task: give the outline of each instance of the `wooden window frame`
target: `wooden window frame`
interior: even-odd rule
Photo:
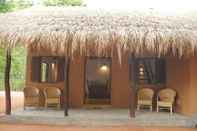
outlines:
[[[161,87],[166,84],[166,61],[165,58],[151,57],[136,57],[135,59],[129,58],[129,75],[130,81],[135,81],[136,86],[144,86],[142,85],[149,86],[161,86]],[[163,66],[164,64],[164,71],[163,71],[165,74],[162,76],[164,77],[162,81],[160,79],[160,82],[156,83],[147,83],[143,84],[139,83],[138,74],[137,76],[138,72],[139,74],[137,66],[138,64],[139,59],[150,60],[148,59],[153,60],[155,60],[155,65],[156,67],[155,66],[156,73],[155,71],[156,78],[158,74],[159,76],[158,70],[159,72],[158,65],[157,66],[156,62],[160,62],[158,61],[160,60],[164,61]],[[135,67],[132,67],[133,66]]]
[[[64,70],[65,66],[65,57],[59,56],[35,56],[33,57],[32,58],[32,69],[31,80],[32,82],[43,83],[47,83],[51,84],[55,83],[62,82],[64,81],[65,73],[63,70]],[[50,69],[49,69],[50,71],[52,67],[51,66],[52,63],[55,63],[55,66],[57,66],[56,72],[57,72],[55,80],[49,80],[52,79],[52,76],[46,76],[46,79],[46,81],[42,81],[42,63],[44,63],[48,64]],[[46,74],[50,75],[49,70],[47,74],[46,72]],[[51,77],[49,78],[47,78],[47,77]],[[34,63],[35,62],[37,63]],[[60,71],[61,70],[63,71]],[[63,78],[60,78],[61,77]]]

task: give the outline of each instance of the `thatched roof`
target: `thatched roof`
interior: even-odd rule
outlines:
[[[188,55],[194,55],[197,49],[197,11],[166,14],[157,12],[153,10],[143,11],[105,11],[88,9],[84,7],[76,8],[69,7],[65,8],[61,7],[41,7],[39,8],[32,8],[20,11],[0,15],[0,43],[4,46],[13,46],[18,43],[22,43],[28,46],[33,46],[35,49],[48,48],[55,52],[62,52],[68,55],[72,55],[76,51],[82,54],[89,55],[105,56],[110,55],[115,51],[117,51],[120,57],[123,52],[127,52],[139,54],[146,50],[150,51],[158,56],[166,54],[170,52],[179,56]]]

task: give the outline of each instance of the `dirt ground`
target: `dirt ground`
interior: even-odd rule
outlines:
[[[13,110],[14,109],[23,107],[23,102],[24,104],[23,100],[24,102],[23,93],[21,92],[16,92],[12,91],[11,94],[12,109]],[[5,111],[5,92],[4,91],[0,91],[0,114],[4,113]]]
[[[193,128],[179,128],[155,127],[120,127],[91,127],[93,128],[85,127],[72,127],[60,126],[56,126],[38,125],[30,125],[12,124],[0,124],[0,131],[197,131],[197,129]]]

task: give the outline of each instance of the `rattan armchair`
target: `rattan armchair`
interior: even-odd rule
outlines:
[[[44,89],[45,103],[45,108],[48,108],[49,105],[56,105],[59,110],[60,108],[60,104],[61,90],[59,88],[53,87],[48,87]]]
[[[138,90],[137,97],[138,98],[137,105],[137,110],[140,110],[141,105],[142,106],[146,106],[150,108],[150,110],[151,112],[153,108],[152,107],[152,102],[154,94],[154,91],[152,89],[148,88],[142,88]]]
[[[23,89],[24,95],[24,110],[25,110],[27,106],[32,106],[39,107],[39,89],[38,89],[35,87],[27,87]]]
[[[161,89],[163,90],[159,91],[157,98],[157,111],[158,113],[160,108],[165,108],[170,109],[170,112],[172,115],[173,111],[173,107],[175,100],[176,95],[176,91],[172,90],[174,89],[167,88],[165,89]]]

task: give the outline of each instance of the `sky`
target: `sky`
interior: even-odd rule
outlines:
[[[184,10],[197,10],[197,0],[85,0],[86,3],[88,7],[93,8],[110,9],[151,9],[149,8],[163,11],[167,11]]]
[[[170,12],[183,11],[197,10],[197,0],[82,0],[89,8],[104,9],[108,10],[115,9],[128,10],[135,9],[139,10],[140,9],[154,9],[158,11]],[[41,0],[31,0],[33,1],[35,5],[39,4]]]

